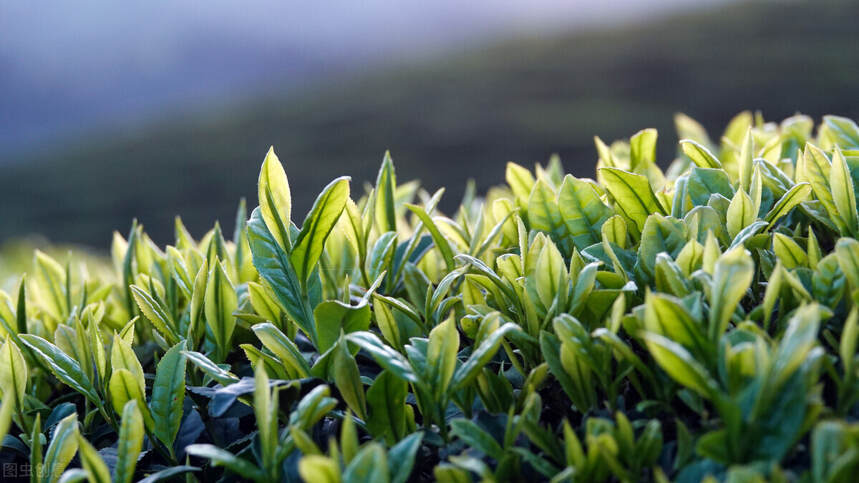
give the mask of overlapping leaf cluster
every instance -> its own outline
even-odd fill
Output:
[[[414,182],[398,184],[391,159],[386,154],[376,182],[359,196],[345,177],[328,184],[302,222],[295,223],[287,175],[273,150],[264,158],[259,180],[259,205],[248,217],[242,202],[232,237],[225,237],[218,225],[195,241],[177,218],[175,244],[160,249],[135,223],[127,238],[115,234],[112,248],[113,268],[71,259],[64,265],[37,251],[31,272],[11,295],[0,291],[0,364],[2,461],[28,469],[34,481],[131,481],[239,479],[262,481],[563,481],[850,481],[859,467],[859,384],[856,351],[859,328],[859,211],[859,129],[851,120],[829,116],[815,129],[811,119],[799,115],[776,124],[742,112],[715,143],[695,121],[678,115],[679,154],[665,173],[656,164],[656,132],[648,129],[608,146],[598,138],[596,181],[565,175],[557,158],[533,171],[510,163],[506,183],[480,199],[469,190],[453,218],[435,209],[444,192],[426,193]]]

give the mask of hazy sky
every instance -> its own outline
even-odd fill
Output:
[[[21,150],[94,125],[133,120],[233,98],[251,96],[257,91],[289,86],[336,73],[355,72],[420,53],[467,48],[476,41],[518,34],[539,35],[546,32],[627,21],[730,0],[584,0],[554,1],[474,0],[396,1],[384,0],[304,2],[288,1],[239,2],[226,0],[150,2],[119,2],[111,0],[68,2],[28,2],[17,0],[0,0],[0,153]]]

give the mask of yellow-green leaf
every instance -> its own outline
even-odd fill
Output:
[[[780,233],[773,234],[773,251],[778,258],[787,269],[791,269],[808,265],[808,256],[799,244],[789,237]]]
[[[457,356],[460,342],[459,335],[453,318],[451,317],[438,325],[430,331],[427,352],[427,363],[435,377],[435,383],[440,395],[445,392],[451,380],[456,368]]]
[[[721,162],[718,159],[708,148],[697,142],[689,139],[684,139],[679,142],[682,150],[696,165],[702,168],[722,168]]]
[[[120,369],[124,369],[128,370],[138,386],[141,394],[145,393],[144,374],[142,366],[139,361],[130,344],[117,335],[115,335],[111,352],[111,366],[114,372]],[[121,410],[122,406],[118,406],[117,413]]]
[[[81,462],[86,473],[90,483],[111,483],[111,478],[110,473],[104,461],[98,451],[82,436],[78,432],[77,439]]]
[[[19,408],[23,411],[24,398],[26,390],[28,377],[28,371],[26,363],[22,353],[15,343],[8,336],[0,349],[0,389],[6,395],[10,395],[13,400],[17,402]]]
[[[219,362],[224,360],[232,348],[231,341],[236,324],[236,320],[233,314],[236,310],[238,303],[236,292],[225,271],[223,263],[215,262],[211,267],[208,276],[204,308],[207,323],[211,329],[217,351]]]
[[[577,248],[583,249],[601,240],[601,229],[606,220],[613,215],[612,209],[604,204],[591,183],[577,179],[567,174],[560,188],[558,196],[558,207],[563,221]]]
[[[77,412],[68,416],[59,422],[54,431],[52,440],[47,449],[44,461],[41,481],[44,483],[56,483],[74,456],[78,449],[78,429]]]
[[[710,296],[710,309],[709,320],[710,324],[708,333],[711,341],[716,342],[725,331],[733,313],[750,285],[754,276],[755,264],[751,257],[743,247],[739,246],[720,256],[716,262],[713,277],[713,281]]]
[[[117,460],[114,472],[114,481],[118,483],[129,483],[133,481],[134,472],[143,443],[144,433],[143,417],[136,401],[131,399],[123,407],[117,445]]]
[[[258,196],[263,220],[266,226],[279,245],[284,250],[289,251],[291,244],[289,234],[289,230],[291,222],[291,194],[289,184],[283,167],[272,146],[266,155],[261,168],[258,185]]]
[[[850,234],[856,236],[859,231],[859,213],[857,213],[857,206],[852,178],[845,159],[840,149],[836,147],[832,160],[829,183],[833,198],[833,202],[837,211],[845,221],[846,227]]]
[[[349,198],[349,177],[340,177],[329,183],[317,198],[311,210],[305,219],[300,232],[295,242],[290,258],[301,283],[305,283],[314,269],[322,253],[326,239],[342,213]]]
[[[647,218],[651,213],[667,214],[654,193],[646,177],[616,168],[601,168],[601,172],[606,184],[606,188],[615,200],[615,205],[625,217],[633,221],[637,228],[639,233],[643,228]]]
[[[754,206],[752,201],[743,189],[738,189],[735,194],[729,206],[727,213],[726,227],[731,238],[735,238],[740,231],[755,221],[758,215],[754,211]]]
[[[770,223],[771,226],[782,217],[787,215],[790,211],[800,203],[808,199],[812,192],[812,186],[808,183],[803,182],[795,185],[789,190],[778,200],[770,211],[765,217],[764,220]]]

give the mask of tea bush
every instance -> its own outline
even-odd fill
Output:
[[[225,480],[357,482],[550,480],[555,481],[851,481],[859,466],[859,365],[855,356],[859,331],[859,214],[856,203],[859,180],[859,127],[849,119],[826,116],[815,134],[812,119],[797,115],[776,125],[746,111],[735,117],[716,143],[693,119],[678,115],[679,153],[665,173],[657,166],[655,129],[609,145],[597,138],[596,181],[565,175],[557,158],[533,171],[512,163],[507,165],[506,184],[479,198],[470,190],[452,218],[436,212],[443,190],[427,194],[416,182],[398,183],[391,158],[386,154],[374,186],[353,194],[347,177],[326,186],[301,224],[295,224],[287,175],[273,150],[266,155],[259,178],[259,206],[248,216],[241,202],[233,235],[225,236],[219,225],[195,241],[177,217],[175,244],[162,249],[135,223],[126,237],[114,234],[111,263],[71,257],[65,262],[36,250],[31,270],[10,293],[0,292],[0,428],[3,469],[40,481]]]

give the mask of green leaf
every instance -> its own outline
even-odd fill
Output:
[[[178,466],[174,466],[155,472],[140,480],[136,483],[155,483],[160,481],[169,480],[174,477],[183,474],[183,473],[196,472],[200,471],[200,468],[188,465],[180,465]],[[190,478],[190,475],[186,475],[186,478]]]
[[[395,204],[396,180],[394,165],[389,152],[386,151],[383,160],[380,170],[377,176],[375,192],[375,220],[377,229],[381,232],[397,232]]]
[[[3,441],[7,435],[12,421],[12,417],[15,407],[15,399],[6,397],[0,401],[0,441]]]
[[[284,250],[289,251],[291,246],[289,231],[291,220],[291,196],[289,184],[284,170],[272,146],[266,155],[261,168],[258,185],[258,196],[262,220],[279,247]]]
[[[754,236],[763,229],[768,226],[767,222],[760,220],[752,223],[741,230],[733,239],[727,251],[730,251],[744,246],[745,242]]]
[[[320,303],[314,310],[314,318],[316,322],[318,349],[320,354],[324,353],[335,344],[342,332],[346,334],[357,331],[367,330],[370,324],[370,306],[365,300],[354,306],[335,300],[330,300]]]
[[[696,359],[705,361],[714,354],[714,348],[709,343],[702,323],[696,320],[683,305],[681,300],[668,295],[650,292],[646,295],[644,321],[648,331],[668,338],[686,348]]]
[[[155,379],[153,385],[150,406],[154,422],[154,435],[169,448],[171,448],[178,432],[182,417],[185,392],[185,381],[186,359],[182,353],[185,343],[181,342],[173,346],[166,352],[157,365]]]
[[[256,420],[261,451],[261,457],[264,467],[271,472],[275,463],[275,455],[278,440],[277,427],[278,422],[277,411],[277,391],[273,399],[270,389],[269,379],[264,366],[260,364],[255,367],[253,407]]]
[[[120,369],[126,369],[130,374],[138,386],[140,395],[145,392],[144,370],[130,344],[124,340],[119,335],[115,335],[111,351],[111,367],[114,372]],[[121,411],[122,405],[117,409],[117,413]]]
[[[547,242],[540,251],[538,256],[534,275],[536,279],[536,288],[539,299],[546,308],[550,307],[560,291],[566,297],[569,281],[567,275],[567,270],[563,257],[554,243]]]
[[[298,468],[299,474],[304,481],[310,481],[322,483],[340,483],[340,469],[339,464],[330,458],[320,455],[304,455],[298,463]]]
[[[688,351],[678,344],[667,338],[653,333],[645,333],[644,338],[647,346],[651,354],[659,365],[676,381],[705,397],[711,397],[716,390],[716,383],[701,365],[693,357]]]
[[[450,422],[451,433],[466,443],[469,447],[474,448],[497,460],[501,460],[504,452],[502,448],[494,438],[475,423],[469,420],[459,418]]]
[[[789,320],[787,328],[776,351],[771,374],[775,381],[775,387],[778,387],[792,375],[806,360],[809,352],[817,342],[817,333],[820,321],[819,307],[815,304],[801,306]]]
[[[627,223],[621,215],[612,215],[603,223],[600,230],[602,239],[610,244],[613,244],[623,249],[627,248]]]
[[[732,198],[734,194],[734,190],[731,184],[730,179],[725,171],[721,169],[702,168],[695,166],[690,171],[687,186],[687,192],[693,205],[698,206],[706,206],[712,194],[717,193],[728,199]]]
[[[229,452],[210,444],[192,444],[185,448],[186,453],[199,457],[209,459],[213,466],[223,466],[238,476],[260,482],[267,481],[266,475],[258,468],[246,460],[236,456]]]
[[[576,247],[581,250],[601,240],[601,228],[603,224],[613,213],[610,207],[606,206],[602,201],[591,183],[577,179],[571,175],[567,175],[560,188],[558,196],[558,206],[561,216]]]
[[[334,354],[333,367],[335,384],[349,407],[353,411],[362,419],[366,419],[367,409],[364,391],[357,363],[348,348],[345,339],[341,338],[338,346],[334,348]]]
[[[838,463],[843,463],[842,456],[852,456],[853,464],[846,467],[855,466],[855,461],[859,455],[854,449],[851,454],[847,449],[849,438],[844,424],[840,421],[822,421],[815,426],[810,439],[811,445],[811,468],[814,481],[825,481],[829,482],[840,481],[849,481],[849,474],[842,479],[836,478],[834,474],[838,468]]]
[[[16,308],[16,312],[17,330],[18,334],[27,333],[27,326],[26,283],[26,277],[24,274],[21,278],[18,292],[18,296]]]
[[[239,378],[233,374],[223,369],[216,364],[204,355],[198,352],[190,351],[182,351],[183,355],[196,366],[215,381],[225,386],[238,382]]]
[[[454,318],[450,317],[430,331],[427,352],[427,363],[431,373],[431,379],[438,394],[444,394],[456,369],[457,357],[460,341]]]
[[[726,226],[730,237],[735,238],[740,231],[753,223],[757,218],[757,213],[754,212],[754,205],[751,199],[743,189],[738,189],[730,203],[727,214]]]
[[[367,421],[367,426],[371,434],[375,437],[383,437],[388,444],[395,444],[406,432],[406,422],[405,401],[408,394],[408,385],[406,381],[396,376],[391,371],[383,370],[374,380],[366,395],[369,412],[369,417]]]
[[[806,145],[802,156],[797,158],[797,167],[796,180],[808,182],[811,184],[815,197],[819,200],[829,215],[833,218],[833,222],[840,227],[845,226],[845,222],[837,212],[829,186],[829,182],[831,171],[831,162],[825,153],[818,147],[808,143]]]
[[[721,136],[730,143],[734,145],[738,145],[743,141],[743,137],[752,125],[754,117],[750,111],[743,111],[732,118],[725,129],[725,133]]]
[[[0,349],[0,388],[6,396],[10,396],[17,403],[17,407],[23,411],[28,378],[28,370],[24,357],[17,345],[16,345],[8,336]]]
[[[300,377],[307,377],[310,373],[310,367],[296,345],[284,334],[271,323],[255,324],[252,329],[264,346],[277,356],[283,363]]]
[[[853,182],[845,158],[837,146],[833,154],[829,183],[833,198],[833,202],[837,211],[844,219],[849,233],[855,236],[859,233],[859,212],[857,212],[857,206]]]
[[[422,207],[411,204],[406,204],[406,207],[419,218],[429,232],[435,245],[439,250],[442,256],[448,271],[455,269],[454,256],[450,244],[440,231],[433,220]]]
[[[799,183],[794,186],[778,200],[771,210],[767,214],[764,219],[772,225],[781,218],[787,215],[791,210],[802,202],[808,199],[812,192],[812,186],[808,183]]]
[[[622,213],[626,217],[634,222],[640,232],[644,227],[647,217],[653,213],[668,215],[654,194],[646,177],[616,168],[601,168],[600,171],[605,181],[606,188],[615,200],[615,205]]]
[[[683,113],[676,113],[674,116],[674,122],[678,137],[682,139],[690,139],[709,146],[711,142],[706,130],[701,124],[694,119]]]
[[[169,314],[168,309],[164,306],[149,293],[145,290],[135,285],[129,287],[135,301],[143,314],[163,338],[171,345],[178,343],[179,337],[174,328],[174,323]]]
[[[835,254],[842,272],[843,272],[851,286],[852,291],[859,289],[859,241],[851,238],[839,238],[835,245]]]
[[[231,340],[237,323],[233,314],[236,310],[238,305],[236,292],[226,273],[223,263],[216,261],[211,265],[206,286],[204,309],[206,320],[211,330],[217,350],[217,360],[224,361],[232,348]]]
[[[839,355],[844,368],[845,374],[853,374],[853,369],[855,365],[854,355],[856,354],[856,349],[859,336],[859,310],[854,307],[850,312],[845,323],[841,336],[839,346]]]
[[[37,285],[42,296],[43,304],[44,309],[53,317],[57,320],[62,320],[68,312],[68,302],[65,288],[66,282],[65,274],[63,268],[51,257],[37,249],[34,254]]]
[[[505,179],[513,192],[514,195],[519,202],[524,204],[529,197],[535,183],[533,176],[529,170],[512,162],[508,162],[506,168]]]
[[[454,466],[448,463],[442,463],[434,467],[433,472],[433,478],[440,483],[471,483],[472,479],[469,473],[465,470]]]
[[[713,342],[717,341],[725,331],[733,313],[745,294],[753,279],[755,270],[755,264],[746,250],[741,247],[737,247],[720,256],[716,262],[713,277],[712,287],[710,291],[710,307],[708,337]]]
[[[751,180],[753,172],[755,148],[753,132],[750,126],[745,133],[739,153],[738,163],[739,165],[739,187],[748,192],[751,187]]]
[[[535,185],[528,199],[527,212],[530,228],[542,231],[552,235],[556,240],[560,241],[565,234],[566,230],[559,208],[555,191],[545,180],[539,179]]]
[[[773,251],[785,268],[792,269],[808,265],[808,258],[805,252],[794,240],[787,236],[780,233],[773,233]]]
[[[544,330],[540,335],[540,340],[541,352],[552,374],[557,380],[563,389],[572,400],[578,393],[576,383],[567,373],[562,363],[560,354],[561,348],[561,343],[555,335]]]
[[[328,184],[319,195],[310,211],[305,219],[298,237],[295,242],[290,258],[301,283],[305,284],[313,271],[323,251],[325,242],[344,209],[349,198],[349,177],[340,177]]]
[[[316,338],[312,312],[304,295],[299,280],[285,251],[278,246],[271,234],[262,221],[260,210],[255,208],[248,223],[249,240],[253,257],[253,263],[262,278],[272,289],[285,313],[308,335],[313,342]]]
[[[129,483],[133,481],[134,473],[138,458],[142,447],[144,435],[144,427],[142,415],[138,406],[138,401],[130,400],[123,407],[117,445],[117,459],[114,471],[114,481],[118,483]]]
[[[658,133],[656,129],[650,128],[638,132],[630,138],[630,157],[631,169],[637,172],[646,168],[654,163],[656,159],[656,145]]]
[[[252,306],[257,315],[270,322],[277,324],[281,324],[282,312],[276,301],[272,297],[269,291],[261,284],[254,282],[248,282],[247,285],[249,298]]]
[[[351,411],[347,410],[341,427],[340,436],[340,447],[343,457],[344,463],[347,464],[353,459],[357,452],[359,447],[358,435],[356,425],[355,419],[352,414]]]
[[[845,148],[855,148],[859,147],[859,128],[853,120],[843,117],[831,115],[823,116],[823,121],[829,133],[837,144]]]
[[[42,477],[41,481],[44,483],[56,483],[78,450],[78,428],[77,413],[68,416],[60,421],[53,433],[53,437],[47,449],[44,462]]]
[[[386,454],[382,446],[377,443],[372,442],[363,446],[356,456],[352,460],[346,468],[343,474],[343,483],[388,483],[390,479]]]
[[[116,413],[121,413],[125,405],[132,400],[137,401],[140,409],[143,413],[147,427],[153,428],[154,424],[145,404],[145,394],[132,374],[126,369],[115,369],[110,377],[108,390],[111,396],[111,402]]]
[[[479,344],[474,350],[467,360],[459,367],[455,371],[452,382],[453,389],[461,389],[467,386],[472,382],[479,372],[494,356],[506,335],[513,332],[522,331],[516,324],[507,322],[503,325],[494,331]]]
[[[695,141],[687,139],[679,141],[682,150],[699,168],[707,168],[722,169],[722,164],[718,159],[709,149]]]
[[[205,296],[209,270],[208,267],[208,262],[204,259],[195,277],[190,303],[189,312],[189,321],[187,335],[188,340],[194,345],[199,344],[205,332],[201,317],[204,311]]]
[[[388,458],[389,472],[391,476],[391,483],[406,483],[412,471],[417,453],[421,445],[423,438],[423,433],[417,432],[403,438],[388,450]]]
[[[43,453],[42,448],[43,444],[42,437],[41,414],[37,414],[30,434],[30,462],[31,468],[42,469]],[[0,407],[0,442],[4,438],[8,427],[8,420],[5,416],[11,417],[11,410],[4,414],[4,410]],[[35,483],[39,481],[38,477],[31,472],[31,483]],[[11,403],[3,405],[6,406],[11,406]],[[7,425],[3,426],[5,420]]]
[[[81,369],[80,365],[57,347],[44,339],[35,335],[23,334],[19,336],[38,359],[43,362],[60,381],[79,392],[96,405],[100,404],[101,400],[89,379]]]
[[[309,435],[305,431],[300,428],[294,426],[289,428],[289,433],[292,439],[294,446],[302,453],[308,455],[321,455],[322,453],[320,449]],[[344,454],[344,458],[346,458],[347,454]],[[347,415],[352,414],[347,412]]]
[[[657,255],[664,252],[669,254],[673,258],[677,256],[686,244],[686,226],[682,221],[669,217],[665,217],[658,214],[653,214],[648,217],[641,234],[641,238],[638,253],[639,258],[638,263],[650,277],[654,274]]]
[[[357,345],[366,351],[382,367],[398,377],[410,383],[416,383],[420,382],[410,364],[399,352],[386,345],[374,334],[370,332],[362,331],[346,335],[348,341]]]
[[[110,473],[104,461],[96,449],[82,436],[78,432],[77,437],[79,454],[84,469],[87,475],[87,478],[90,483],[111,483],[111,478]]]

